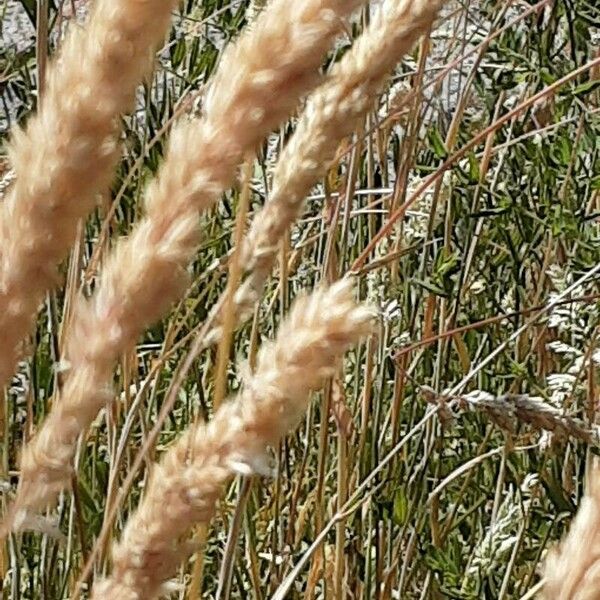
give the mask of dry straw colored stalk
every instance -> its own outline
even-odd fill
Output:
[[[132,106],[136,86],[152,65],[152,49],[161,42],[169,27],[171,11],[176,4],[173,0],[96,0],[86,29],[73,25],[57,59],[49,69],[45,91],[38,113],[28,123],[25,129],[15,131],[8,151],[16,179],[0,208],[0,329],[2,340],[0,351],[0,387],[10,377],[21,354],[23,341],[33,326],[38,308],[47,290],[57,283],[57,264],[64,259],[75,239],[78,222],[92,210],[97,194],[108,187],[118,155],[118,116]]]
[[[543,591],[543,599],[548,600],[600,600],[600,471],[597,466],[591,474],[588,491],[581,501],[579,509],[567,535],[560,545],[548,553],[543,573],[546,582]]]
[[[281,239],[299,215],[305,198],[329,167],[343,138],[354,132],[381,91],[387,76],[403,55],[411,49],[416,40],[428,30],[444,0],[388,0],[376,12],[368,28],[334,68],[326,83],[313,93],[299,121],[295,132],[279,158],[273,177],[273,190],[267,203],[253,221],[244,249],[243,262],[250,273],[238,291],[236,301],[243,314],[249,314],[273,266]]]
[[[224,53],[216,75],[205,99],[204,117],[196,121],[178,123],[172,134],[166,159],[157,178],[149,187],[146,198],[147,216],[138,224],[129,238],[118,243],[106,264],[95,294],[89,302],[80,298],[76,304],[66,343],[66,358],[70,367],[61,396],[38,434],[25,450],[21,463],[21,479],[13,514],[20,522],[27,510],[39,509],[54,500],[58,492],[69,485],[76,440],[113,396],[111,385],[113,368],[120,355],[131,347],[147,326],[159,319],[183,292],[188,282],[186,267],[193,256],[199,240],[198,211],[211,206],[234,179],[236,168],[272,128],[287,116],[303,93],[316,81],[318,67],[341,23],[340,19],[358,4],[357,0],[308,0],[301,2],[274,0],[247,32]]]
[[[225,485],[237,473],[262,473],[265,469],[267,447],[275,445],[300,422],[308,402],[310,392],[321,387],[325,379],[335,373],[339,359],[348,348],[371,331],[373,312],[354,303],[351,280],[343,280],[328,288],[320,288],[310,296],[297,301],[279,331],[275,342],[264,344],[259,353],[255,373],[247,380],[241,393],[232,401],[222,406],[209,424],[191,427],[166,453],[152,473],[141,504],[126,525],[122,538],[113,551],[113,571],[109,579],[96,585],[92,594],[94,600],[154,598],[163,591],[163,583],[174,574],[179,563],[189,554],[191,547],[185,538],[194,523],[209,523]]]

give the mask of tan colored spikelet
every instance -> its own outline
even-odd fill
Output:
[[[579,509],[567,535],[557,548],[550,550],[547,556],[543,573],[546,582],[543,591],[543,599],[548,600],[600,600],[600,470],[596,466],[590,477],[589,488],[581,501]]]
[[[318,67],[341,23],[340,18],[357,5],[357,0],[308,0],[299,3],[288,0],[274,0],[238,42],[226,50],[207,96],[202,120],[178,123],[172,134],[166,159],[157,178],[149,187],[146,198],[147,216],[138,224],[129,238],[119,243],[107,262],[96,293],[90,302],[80,298],[75,308],[66,348],[66,358],[70,366],[61,396],[38,434],[24,450],[21,463],[21,479],[13,513],[42,508],[69,484],[76,439],[87,428],[104,405],[113,398],[110,386],[114,365],[121,354],[129,349],[148,326],[163,316],[187,285],[186,269],[195,252],[199,239],[198,212],[214,203],[234,178],[236,168],[245,154],[251,151],[275,125],[286,117],[301,95],[314,83]]]
[[[354,303],[351,280],[343,280],[326,289],[321,289],[295,303],[288,318],[281,327],[274,343],[267,343],[260,349],[256,370],[236,399],[222,406],[209,424],[191,427],[166,453],[153,472],[140,505],[127,524],[121,540],[113,550],[113,571],[109,579],[96,585],[92,594],[94,600],[155,598],[160,593],[162,584],[175,573],[177,566],[191,550],[183,540],[194,523],[206,523],[211,519],[224,486],[237,472],[250,473],[264,471],[266,447],[276,445],[286,433],[297,426],[306,408],[310,392],[321,387],[325,378],[334,375],[338,360],[349,347],[371,331],[372,311]]]
[[[597,433],[584,424],[581,420],[568,415],[539,398],[530,396],[526,394],[507,394],[497,397],[481,391],[475,391],[460,398],[471,407],[483,411],[495,424],[511,433],[515,433],[520,422],[524,422],[539,430],[551,431],[564,438],[572,437],[587,443],[597,445],[598,441]]]
[[[427,30],[435,18],[443,0],[388,0],[375,14],[370,25],[335,67],[327,82],[313,93],[292,137],[280,156],[273,176],[273,190],[267,203],[253,221],[245,246],[245,263],[250,274],[238,291],[236,301],[246,314],[250,311],[274,263],[278,246],[283,236],[299,215],[305,198],[328,168],[341,141],[355,130],[379,93],[388,74],[400,59]]]
[[[32,328],[38,308],[45,294],[57,281],[57,264],[64,259],[75,239],[77,223],[93,209],[96,194],[108,187],[118,155],[118,116],[132,106],[136,86],[150,69],[153,48],[160,43],[168,29],[175,0],[96,0],[86,29],[73,25],[57,59],[49,68],[46,90],[38,112],[28,123],[24,130],[15,130],[9,150],[9,157],[17,177],[0,208],[0,330],[2,334],[0,353],[0,387],[10,377],[21,352],[22,342]]]

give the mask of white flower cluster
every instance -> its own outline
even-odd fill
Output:
[[[591,362],[596,365],[600,365],[600,349],[588,348],[589,340],[593,339],[593,331],[600,319],[600,311],[596,302],[575,302],[555,307],[548,318],[548,327],[560,337],[548,343],[547,347],[553,354],[561,366],[559,370],[547,376],[546,383],[550,392],[549,401],[558,408],[562,408],[568,398],[577,392],[585,389],[585,378],[581,375]],[[547,269],[547,274],[555,290],[550,295],[550,302],[570,286],[573,280],[573,275],[558,265],[552,265]],[[570,295],[574,298],[590,293],[585,287],[579,285]]]

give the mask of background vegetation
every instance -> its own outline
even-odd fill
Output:
[[[564,531],[582,495],[585,474],[598,451],[597,434],[600,298],[600,8],[594,0],[516,1],[468,0],[449,3],[432,35],[402,62],[359,133],[340,147],[338,161],[308,201],[303,218],[292,231],[254,319],[236,334],[228,376],[231,391],[236,390],[243,363],[273,331],[295,295],[322,280],[334,280],[351,269],[358,274],[361,293],[380,309],[379,333],[347,357],[344,370],[313,403],[303,427],[274,453],[276,476],[239,481],[230,491],[209,531],[196,533],[207,544],[204,560],[191,561],[180,574],[180,597],[215,597],[221,570],[220,597],[268,599],[304,556],[310,558],[296,574],[290,598],[526,598],[535,595],[543,553]],[[203,352],[181,382],[176,377],[209,310],[224,288],[239,195],[233,190],[204,220],[204,244],[193,266],[194,282],[183,301],[123,359],[114,381],[119,403],[99,418],[80,447],[73,492],[61,498],[55,532],[15,535],[0,551],[4,598],[66,598],[101,531],[104,517],[170,394],[177,400],[146,460],[151,460],[192,421],[210,416],[216,351]],[[175,28],[158,57],[154,77],[140,88],[136,112],[125,118],[124,154],[112,189],[85,226],[65,268],[65,284],[47,298],[27,360],[0,401],[0,469],[4,506],[16,481],[19,449],[46,413],[60,382],[61,339],[68,324],[69,304],[80,285],[92,291],[97,267],[115,238],[127,234],[139,213],[143,185],[156,171],[174,117],[201,107],[203,89],[224,47],[252,17],[259,3],[186,0],[174,16]],[[0,136],[34,111],[47,55],[56,51],[64,31],[86,12],[85,2],[3,0],[0,51]],[[269,193],[270,170],[293,127],[293,120],[266,143],[254,165],[251,187],[254,211]],[[367,8],[328,58],[325,69],[342,55],[369,18]],[[117,532],[138,499],[145,477],[143,471],[117,511]],[[379,242],[375,236],[406,200],[411,206]],[[107,544],[95,556],[98,571],[105,565]]]

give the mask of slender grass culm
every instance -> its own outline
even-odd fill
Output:
[[[16,178],[0,207],[0,328],[2,339],[0,350],[0,387],[6,383],[23,351],[23,341],[33,328],[37,312],[46,292],[58,282],[58,262],[64,259],[75,240],[78,222],[93,209],[97,194],[107,190],[119,155],[118,132],[118,116],[132,107],[136,86],[151,69],[153,52],[167,32],[175,2],[171,0],[96,0],[86,28],[73,25],[56,60],[49,67],[45,90],[37,112],[23,130],[15,130],[7,152]]]
[[[346,279],[296,301],[274,342],[263,344],[258,356],[255,372],[244,383],[242,392],[233,400],[221,407],[207,425],[193,426],[180,437],[154,468],[139,506],[125,527],[121,541],[114,547],[112,575],[107,581],[98,583],[92,593],[93,600],[130,599],[150,599],[159,595],[166,580],[175,574],[176,566],[193,550],[185,537],[194,523],[209,523],[226,483],[236,474],[264,473],[268,464],[266,448],[275,446],[287,432],[296,427],[305,411],[311,391],[318,389],[335,372],[340,358],[347,349],[371,331],[373,311],[354,303],[352,282]]]
[[[156,179],[148,188],[146,196],[147,213],[128,238],[117,244],[105,265],[95,292],[90,300],[80,297],[75,306],[65,343],[65,358],[69,366],[61,395],[35,437],[23,451],[19,487],[9,518],[14,525],[27,524],[27,511],[38,510],[52,502],[60,491],[69,485],[76,442],[102,408],[112,400],[111,380],[117,359],[133,345],[146,328],[162,316],[188,286],[187,267],[194,255],[199,241],[198,213],[212,205],[232,182],[238,165],[246,153],[250,153],[269,131],[289,114],[302,94],[317,82],[317,70],[342,20],[359,2],[342,0],[311,0],[294,4],[287,0],[275,0],[260,15],[245,34],[225,52],[204,102],[202,118],[180,122],[172,131],[166,158]]]

